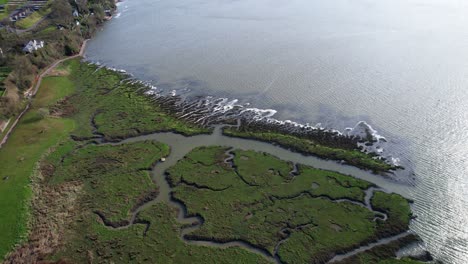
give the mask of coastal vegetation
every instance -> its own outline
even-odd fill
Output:
[[[308,155],[312,155],[327,159],[342,161],[346,164],[360,168],[370,170],[375,173],[385,173],[398,168],[390,164],[375,155],[364,153],[357,147],[357,142],[350,140],[354,144],[336,144],[338,139],[325,137],[320,140],[309,137],[283,133],[276,130],[265,129],[248,126],[240,129],[233,127],[228,127],[223,130],[223,134],[228,136],[252,139],[278,144],[278,145],[291,150]],[[346,143],[346,138],[342,141]]]
[[[35,219],[30,236],[35,237],[8,257],[7,263],[12,263],[34,250],[33,260],[72,262],[102,261],[120,263],[136,262],[141,263],[179,263],[185,261],[193,263],[267,263],[271,261],[270,255],[283,263],[301,263],[306,262],[323,263],[339,252],[343,252],[375,239],[376,231],[379,227],[374,220],[378,215],[364,206],[352,201],[363,198],[357,192],[363,192],[373,185],[348,176],[301,166],[300,172],[290,174],[294,170],[290,164],[267,154],[250,151],[230,150],[222,147],[204,147],[195,149],[168,171],[168,178],[174,189],[173,196],[187,207],[187,216],[196,215],[202,218],[199,228],[185,235],[184,240],[178,236],[188,227],[177,221],[177,210],[169,205],[161,202],[138,208],[156,197],[158,187],[150,179],[148,170],[169,153],[169,146],[153,141],[146,141],[114,145],[85,144],[71,140],[64,140],[50,151],[39,166],[36,188],[49,191],[35,198],[33,215]],[[421,263],[416,261],[394,259],[396,249],[418,240],[417,237],[411,237],[388,249],[382,246],[374,251],[359,254],[354,258],[375,260],[379,263]],[[189,244],[190,240],[213,241],[221,243],[232,241],[245,241],[250,245],[266,251],[265,255],[257,254],[238,246],[222,248]],[[38,238],[48,231],[54,239]],[[65,212],[67,219],[61,221],[56,215]],[[44,205],[51,214],[41,214]],[[378,192],[380,196],[395,195]],[[391,208],[384,213],[392,214]]]
[[[29,202],[31,194],[30,177],[37,163],[47,150],[65,138],[72,136],[79,143],[89,139],[96,139],[101,138],[111,140],[146,133],[171,130],[185,134],[206,133],[207,129],[199,128],[173,118],[163,112],[145,96],[135,90],[142,89],[141,85],[121,82],[124,77],[116,72],[105,69],[98,70],[98,66],[82,63],[76,59],[63,64],[51,72],[52,76],[44,78],[40,88],[28,112],[24,115],[7,142],[0,151],[0,165],[2,163],[0,191],[0,204],[3,211],[0,215],[2,238],[0,242],[0,256],[4,255],[27,234],[27,221],[30,214],[30,207]],[[109,116],[110,120],[100,119],[101,115]]]
[[[101,216],[111,225],[118,226],[129,222],[132,210],[146,200],[154,198],[157,194],[156,186],[152,181],[149,173],[155,162],[169,154],[169,146],[152,141],[144,141],[126,145],[113,146],[109,145],[101,146],[91,145],[84,147],[73,147],[74,143],[67,142],[56,148],[55,152],[41,163],[41,172],[48,184],[57,185],[72,181],[80,181],[83,185],[83,190],[87,196],[81,198],[86,200],[87,207],[93,212]]]
[[[136,83],[131,80],[124,81],[129,77],[120,73],[91,64],[81,63],[76,59],[67,63],[65,67],[69,67],[72,73],[69,78],[77,88],[77,93],[67,98],[60,103],[55,110],[64,116],[73,116],[79,125],[72,135],[75,139],[88,139],[100,137],[107,141],[114,141],[138,135],[167,131],[171,131],[187,135],[191,135],[203,133],[208,133],[210,129],[200,127],[176,118],[167,112],[150,97],[144,94],[147,88],[140,83]]]
[[[147,87],[118,72],[73,59],[65,62],[51,72],[51,76],[44,79],[31,107],[0,152],[2,182],[0,186],[2,234],[0,253],[5,254],[18,244],[6,259],[7,264],[21,261],[60,261],[80,263],[88,261],[124,263],[132,262],[195,263],[265,263],[273,260],[285,263],[325,262],[337,254],[346,252],[382,238],[406,232],[412,215],[407,200],[399,195],[376,191],[369,204],[366,196],[374,185],[368,182],[341,174],[283,161],[269,154],[214,146],[194,149],[167,171],[167,179],[172,190],[172,201],[181,205],[183,218],[193,216],[199,220],[189,223],[179,222],[178,211],[171,203],[153,201],[159,194],[159,187],[151,180],[150,170],[170,154],[169,146],[153,141],[121,143],[122,139],[155,132],[170,131],[187,135],[206,133],[210,130],[176,118],[158,101],[146,95]],[[403,263],[392,253],[376,259]],[[191,244],[195,241],[207,241],[219,246]],[[222,246],[227,242],[240,242],[233,246]]]
[[[384,245],[379,245],[367,250],[352,256],[339,261],[334,262],[332,263],[339,264],[365,264],[369,263],[386,264],[391,264],[395,263],[404,264],[419,264],[424,263],[421,261],[429,261],[433,259],[428,255],[421,257],[420,256],[421,260],[411,259],[413,258],[405,257],[397,260],[393,258],[401,248],[418,240],[415,234],[410,234],[394,241],[392,241]]]
[[[0,230],[0,257],[5,257],[5,263],[69,262],[74,263],[208,263],[302,263],[307,262],[324,263],[337,254],[348,252],[363,245],[406,232],[411,218],[411,210],[407,200],[399,195],[373,190],[376,186],[368,182],[338,173],[284,161],[269,154],[216,146],[210,146],[194,149],[167,171],[166,179],[171,189],[170,201],[154,201],[160,194],[158,185],[153,181],[151,171],[170,156],[170,147],[162,143],[147,140],[122,144],[123,139],[158,132],[174,132],[187,136],[210,133],[211,129],[177,117],[176,109],[147,94],[149,88],[125,74],[74,59],[63,63],[43,79],[38,94],[30,100],[28,91],[38,82],[38,74],[57,60],[78,53],[84,40],[93,34],[115,8],[115,0],[54,0],[47,3],[42,9],[15,23],[3,21],[0,30],[0,121],[14,118],[25,105],[27,110],[0,152]],[[356,144],[358,139],[339,137],[322,131],[306,136],[263,127],[243,126],[239,129],[226,128],[224,135],[267,141],[306,154],[336,160],[377,173],[384,173],[397,168],[370,154],[362,153]],[[375,247],[346,259],[342,263],[420,263],[411,259],[395,259],[397,250],[419,239],[415,236],[408,236],[391,243]],[[24,44],[33,39],[44,41],[46,47],[27,53],[23,51]]]
[[[173,199],[182,202],[187,209],[187,216],[200,216],[203,220],[200,228],[186,235],[188,240],[203,240],[223,242],[236,241],[243,241],[268,253],[284,263],[323,263],[332,258],[336,253],[344,252],[380,238],[398,234],[407,229],[410,218],[402,215],[410,216],[411,212],[407,201],[399,195],[377,192],[378,196],[373,200],[383,214],[389,215],[389,220],[385,220],[376,212],[369,209],[364,203],[365,191],[373,185],[364,181],[340,174],[303,166],[295,173],[291,164],[267,154],[250,151],[235,150],[226,154],[227,149],[219,147],[203,147],[195,149],[168,171],[168,180],[173,188]],[[398,224],[402,229],[393,229]],[[392,222],[386,226],[387,221]]]
[[[83,221],[79,223],[73,233],[73,240],[68,244],[52,258],[81,263],[91,260],[108,263],[236,263],[269,263],[263,257],[239,248],[216,248],[186,244],[179,236],[182,226],[176,220],[177,211],[165,204],[159,203],[153,205],[141,212],[138,216],[137,223],[125,229],[114,229],[106,227],[99,219],[87,212],[83,214]]]

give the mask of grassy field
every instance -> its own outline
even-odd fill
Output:
[[[176,165],[168,170],[170,184],[174,187],[173,197],[186,205],[188,214],[201,216],[204,220],[202,227],[187,235],[193,239],[224,241],[241,240],[267,251],[273,255],[277,254],[284,263],[321,263],[331,258],[335,252],[342,252],[357,247],[361,244],[377,239],[383,231],[390,233],[394,230],[373,221],[375,214],[364,207],[348,202],[335,202],[336,199],[349,199],[355,201],[364,201],[364,190],[370,187],[370,183],[337,173],[301,166],[298,175],[291,175],[292,165],[267,154],[250,151],[234,150],[233,167],[224,163],[226,149],[219,147],[202,147],[194,150]],[[378,208],[391,215],[410,214],[408,202],[398,195],[379,192],[376,201],[389,200]],[[402,222],[396,223],[406,230],[410,218],[401,218]]]
[[[0,256],[5,255],[11,248],[16,243],[26,234],[27,226],[26,224],[29,213],[28,202],[30,195],[30,178],[37,163],[46,151],[48,149],[67,137],[74,128],[76,124],[70,119],[44,116],[42,112],[62,97],[73,92],[74,88],[71,84],[63,81],[63,77],[51,77],[45,79],[41,86],[31,110],[24,116],[7,142],[0,150],[0,162],[1,166],[0,175],[0,206],[1,210],[0,217],[0,234],[2,234],[2,239],[0,239]],[[61,81],[63,85],[58,86],[52,84],[56,81]]]
[[[376,159],[372,155],[366,154],[356,149],[345,149],[326,146],[318,143],[309,139],[296,137],[297,136],[283,134],[275,132],[249,131],[239,131],[234,128],[225,128],[223,132],[225,135],[229,136],[254,139],[277,144],[281,146],[304,154],[317,156],[321,158],[343,161],[347,164],[360,168],[370,170],[376,173],[388,172],[389,171],[396,168],[382,160]]]
[[[228,248],[224,249],[190,245],[183,242],[179,237],[181,225],[175,221],[176,211],[164,204],[159,203],[152,206],[138,215],[138,222],[147,223],[134,225],[127,229],[115,230],[106,227],[91,215],[85,215],[84,221],[78,224],[76,230],[73,234],[73,240],[66,244],[63,250],[59,251],[52,259],[57,260],[67,260],[73,263],[86,263],[91,260],[104,263],[268,263],[264,258],[240,248]]]
[[[46,10],[41,10],[34,12],[25,18],[19,21],[15,24],[18,28],[23,29],[27,29],[29,28],[39,21],[44,17],[50,14],[50,9],[44,9]]]

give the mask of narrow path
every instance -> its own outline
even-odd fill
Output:
[[[50,73],[56,66],[65,61],[79,57],[83,56],[86,46],[88,39],[83,42],[79,53],[75,55],[65,58],[56,61],[47,68],[41,73],[38,76],[34,85],[25,92],[24,95],[29,100],[24,110],[18,115],[13,124],[4,136],[0,144],[0,149],[7,141],[10,135],[13,131],[16,126],[23,115],[28,111],[31,106],[33,97],[37,92],[42,82],[43,77]]]
[[[12,28],[8,26],[7,26],[11,32],[13,32],[17,34],[22,34],[33,30],[42,22],[47,18],[47,15],[41,18],[31,26],[29,28],[25,29]]]

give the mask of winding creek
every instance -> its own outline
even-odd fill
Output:
[[[468,128],[468,25],[467,21],[468,1],[454,0],[386,0],[379,1],[359,0],[298,0],[286,1],[264,0],[214,1],[200,0],[125,0],[118,4],[118,13],[88,44],[85,54],[87,60],[111,67],[125,70],[139,80],[148,81],[162,91],[196,97],[228,98],[228,102],[234,101],[247,107],[277,110],[275,118],[313,124],[342,131],[364,120],[388,140],[387,153],[400,160],[405,169],[393,175],[403,184],[399,186],[386,180],[346,166],[288,153],[270,146],[219,137],[195,137],[205,143],[251,147],[271,151],[282,158],[350,174],[370,181],[389,191],[397,192],[414,201],[413,210],[418,217],[409,227],[424,240],[427,248],[436,259],[445,263],[468,264]],[[172,145],[177,152],[198,144],[182,137],[170,135],[159,135],[154,138],[177,140]]]
[[[235,149],[252,150],[268,153],[284,160],[299,164],[307,165],[322,169],[333,170],[372,182],[381,187],[371,187],[365,191],[364,203],[343,199],[332,200],[335,202],[348,202],[364,207],[376,214],[374,221],[378,218],[386,220],[387,214],[373,210],[370,201],[375,190],[394,192],[405,195],[401,185],[353,167],[340,164],[334,161],[328,161],[292,152],[277,146],[259,141],[229,137],[222,135],[222,126],[215,126],[213,133],[208,135],[199,135],[188,137],[171,132],[157,133],[126,139],[116,143],[99,143],[102,144],[117,145],[148,140],[155,140],[169,145],[171,149],[169,156],[165,157],[165,162],[158,161],[152,169],[151,173],[153,180],[159,188],[159,195],[154,199],[145,203],[132,212],[132,217],[128,224],[116,228],[127,228],[134,224],[145,224],[149,227],[149,223],[138,222],[137,216],[139,212],[158,202],[166,203],[178,210],[177,222],[184,224],[179,237],[187,243],[204,246],[224,248],[231,247],[241,247],[251,252],[261,255],[270,261],[276,263],[281,263],[277,254],[279,247],[288,237],[278,242],[273,255],[263,249],[254,246],[244,241],[237,241],[221,242],[189,239],[185,237],[203,224],[204,220],[199,216],[188,217],[186,207],[180,202],[172,199],[170,186],[165,177],[165,171],[174,165],[193,149],[197,147],[215,145],[229,147],[228,156],[224,162],[231,164],[233,156],[231,151]],[[341,260],[376,246],[385,244],[403,237],[410,233],[406,232],[401,234],[383,239],[355,249],[343,254],[336,255],[329,263]],[[296,164],[290,173],[294,175],[297,171]]]

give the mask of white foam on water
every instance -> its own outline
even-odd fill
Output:
[[[389,163],[396,166],[400,166],[400,159],[393,156],[386,151],[387,147],[387,141],[384,136],[380,135],[371,125],[364,121],[360,121],[353,127],[346,128],[342,131],[322,127],[321,122],[314,125],[300,123],[292,120],[280,120],[273,117],[278,113],[276,109],[264,109],[249,107],[251,103],[239,104],[239,99],[219,98],[211,96],[207,96],[195,99],[191,98],[183,99],[179,90],[173,89],[168,93],[163,90],[158,88],[149,81],[145,82],[134,78],[124,70],[115,68],[107,67],[107,69],[123,74],[130,78],[125,81],[131,84],[140,84],[146,88],[145,94],[158,98],[165,96],[180,97],[180,102],[187,102],[192,105],[187,111],[183,111],[181,117],[185,118],[196,117],[195,122],[203,125],[208,124],[213,120],[221,122],[228,117],[237,117],[257,122],[259,121],[274,125],[285,126],[289,129],[296,131],[309,131],[320,130],[338,135],[356,137],[362,140],[356,144],[366,153],[374,153],[378,155],[374,159],[384,158]],[[93,62],[99,69],[105,67],[99,62]],[[185,89],[182,94],[186,93],[190,89]]]

